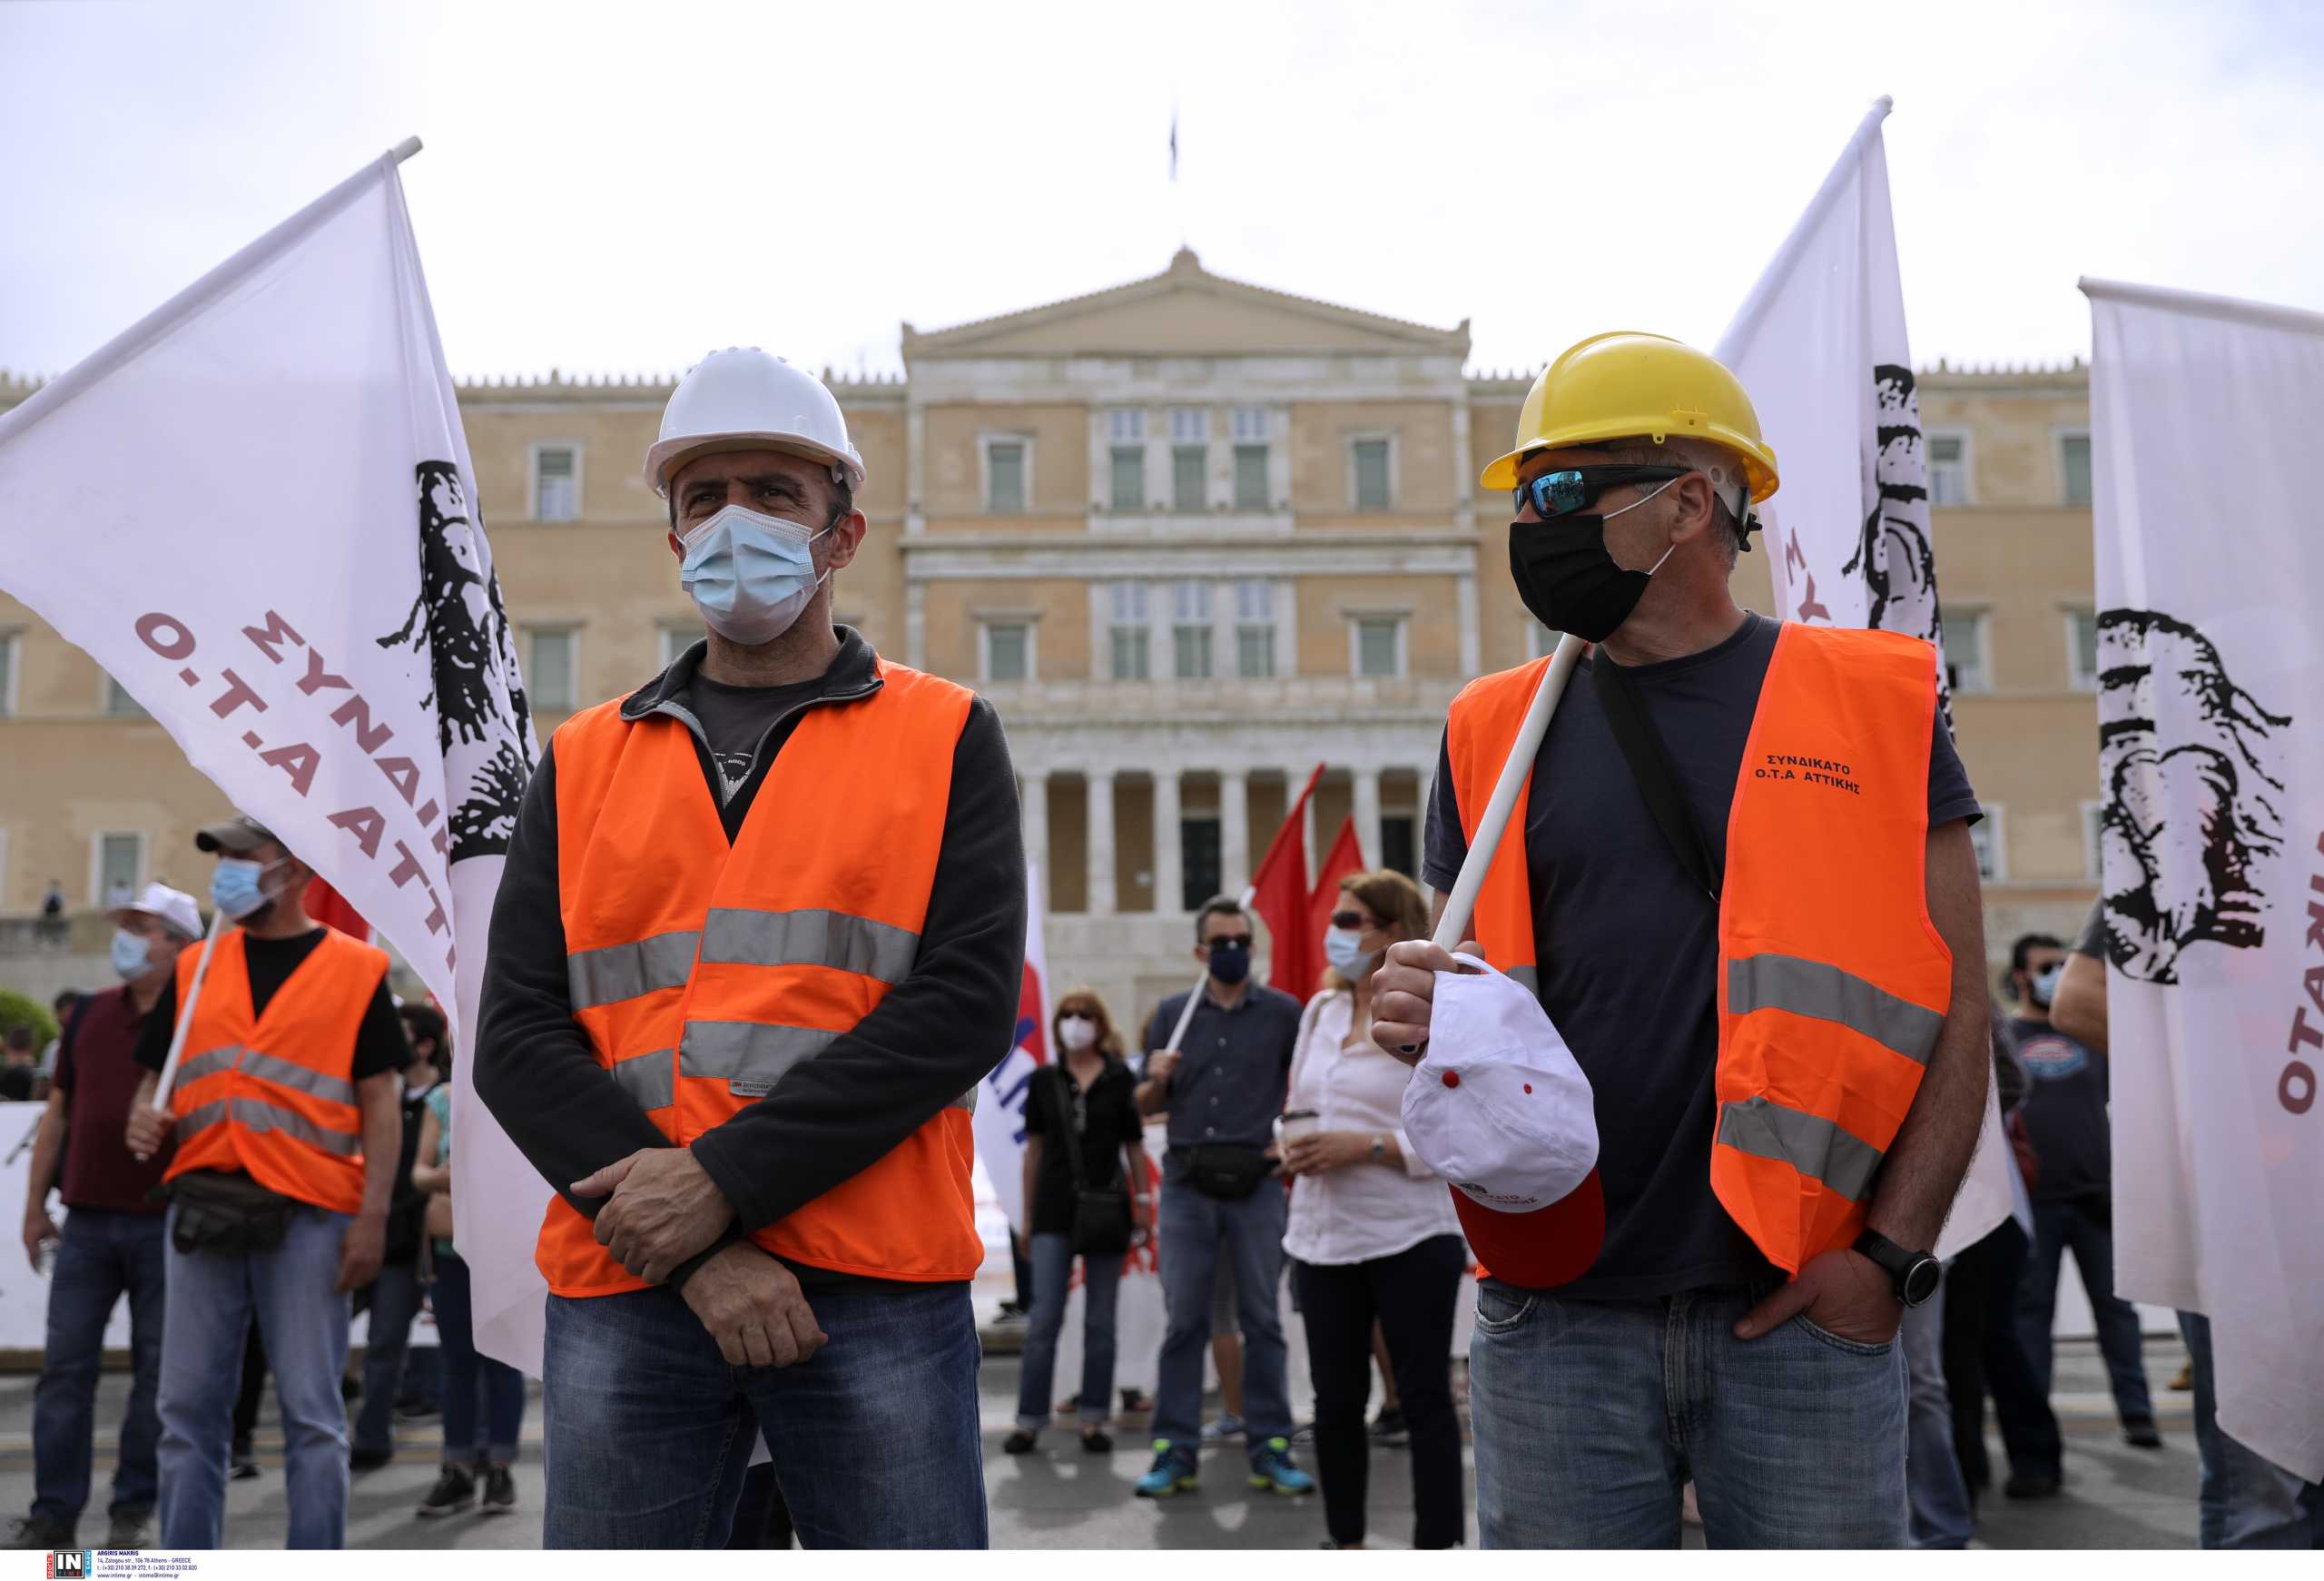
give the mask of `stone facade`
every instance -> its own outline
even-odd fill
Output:
[[[1353,816],[1368,860],[1412,866],[1445,708],[1465,679],[1532,657],[1541,637],[1508,578],[1504,499],[1477,497],[1475,475],[1507,443],[1528,379],[1470,374],[1468,327],[1426,328],[1219,278],[1182,251],[1160,274],[1108,291],[933,333],[903,326],[901,379],[833,381],[869,470],[865,548],[834,584],[834,611],[891,656],[978,687],[1000,710],[1021,779],[1029,845],[1042,865],[1053,984],[1093,983],[1128,1021],[1188,978],[1192,899],[1243,884],[1310,768],[1327,765],[1305,834],[1312,856]],[[2070,927],[2093,890],[2085,809],[2095,801],[2094,695],[2074,675],[2075,620],[2092,608],[2091,514],[2069,499],[2067,443],[2087,426],[2087,377],[2078,369],[2042,374],[1925,373],[1922,417],[1933,441],[1957,438],[1954,500],[1935,514],[1945,606],[1969,652],[1957,710],[1963,752],[1980,793],[1995,805],[1987,900],[1994,954],[2022,926]],[[671,564],[664,507],[638,474],[671,384],[551,379],[465,385],[460,400],[486,514],[544,734],[574,707],[634,689],[700,629]],[[0,595],[0,914],[27,915],[54,875],[81,910],[122,872],[202,886],[190,835],[222,805],[156,725],[118,710],[95,665]],[[1744,558],[1738,596],[1771,608],[1765,556]],[[0,382],[0,408],[27,390]]]

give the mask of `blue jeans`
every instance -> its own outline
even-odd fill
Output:
[[[355,1452],[391,1453],[394,1448],[393,1414],[412,1324],[419,1312],[421,1293],[417,1261],[381,1267],[372,1288],[363,1374],[361,1408],[353,1427],[352,1446]]]
[[[1021,1378],[1017,1426],[1036,1432],[1049,1424],[1057,1348],[1069,1292],[1071,1269],[1076,1257],[1068,1235],[1037,1232],[1029,1237],[1033,1304],[1021,1360]],[[1083,1362],[1078,1414],[1083,1424],[1098,1425],[1108,1420],[1115,1369],[1117,1301],[1123,1260],[1119,1254],[1081,1258],[1084,1280]]]
[[[350,1297],[334,1290],[348,1216],[303,1205],[292,1215],[281,1245],[258,1253],[167,1252],[168,1283],[160,1380],[160,1547],[179,1550],[210,1550],[222,1546],[224,1506],[232,1414],[241,1386],[239,1366],[253,1312],[276,1382],[286,1440],[287,1547],[343,1547],[350,1473],[341,1383],[350,1344]]]
[[[1209,1197],[1185,1181],[1166,1181],[1161,1191],[1159,1265],[1168,1319],[1158,1367],[1154,1436],[1192,1451],[1198,1446],[1205,1356],[1210,1337],[1214,1274],[1224,1258],[1233,1270],[1244,1343],[1244,1398],[1247,1444],[1256,1447],[1293,1431],[1286,1387],[1285,1345],[1279,1310],[1287,1204],[1279,1182],[1270,1178],[1244,1199],[1224,1200]]]
[[[83,1209],[68,1210],[55,1251],[48,1306],[44,1369],[36,1388],[34,1417],[35,1494],[31,1514],[71,1530],[75,1527],[90,1496],[93,1475],[94,1407],[104,1329],[116,1300],[126,1293],[131,1309],[133,1378],[123,1418],[110,1514],[140,1517],[153,1509],[157,1496],[156,1449],[160,1430],[155,1404],[161,1360],[164,1289],[164,1227],[162,1216]]]
[[[438,1252],[431,1299],[439,1335],[443,1460],[448,1466],[477,1462],[503,1466],[515,1462],[527,1402],[525,1375],[505,1363],[478,1354],[473,1343],[471,1274],[467,1263],[455,1253]],[[481,1420],[478,1409],[480,1393],[484,1407]]]
[[[764,1431],[781,1490],[804,1547],[984,1548],[988,1540],[978,1382],[980,1350],[967,1284],[941,1283],[897,1289],[861,1285],[809,1288],[806,1299],[831,1342],[804,1363],[787,1368],[732,1367],[677,1291],[663,1287],[608,1296],[547,1300],[544,1372],[547,1490],[544,1545],[550,1548],[717,1548],[726,1544],[754,1436]]]
[[[1963,1549],[1975,1530],[1966,1482],[1955,1446],[1953,1408],[1944,1370],[1944,1299],[1942,1283],[1923,1305],[1905,1309],[1899,1332],[1906,1360],[1908,1384],[1906,1465],[1910,1544],[1915,1548]]]
[[[1480,1539],[1485,1547],[1678,1547],[1680,1540],[1682,1484],[1691,1477],[1711,1547],[1901,1547],[1906,1539],[1905,1368],[1896,1341],[1875,1347],[1835,1337],[1797,1317],[1754,1341],[1737,1340],[1730,1329],[1768,1287],[1711,1289],[1649,1300],[1566,1300],[1489,1281],[1481,1286],[1470,1359]]]
[[[2100,1210],[2074,1201],[2035,1202],[2034,1248],[2024,1270],[2021,1293],[2020,1324],[2024,1345],[2045,1397],[2053,1383],[2053,1337],[2056,1290],[2062,1256],[2071,1249],[2093,1309],[2099,1347],[2107,1367],[2119,1418],[2125,1428],[2153,1424],[2154,1416],[2142,1362],[2139,1321],[2134,1307],[2114,1292],[2111,1222]]]
[[[2324,1485],[2305,1482],[2227,1435],[2218,1428],[2211,1327],[2207,1316],[2181,1311],[2177,1319],[2191,1357],[2200,1463],[2199,1527],[2201,1547],[2207,1549],[2324,1549]]]

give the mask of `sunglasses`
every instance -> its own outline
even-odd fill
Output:
[[[1606,465],[1548,471],[1521,482],[1514,491],[1514,509],[1521,515],[1530,502],[1538,517],[1546,521],[1594,505],[1607,489],[1629,484],[1670,480],[1683,476],[1693,469],[1656,465]]]
[[[1216,937],[1207,942],[1207,947],[1214,951],[1247,951],[1251,946],[1252,940],[1246,935]]]
[[[1333,913],[1329,919],[1330,925],[1335,928],[1361,933],[1372,931],[1382,925],[1375,923],[1363,914],[1353,910],[1344,910]]]
[[[1094,1024],[1096,1019],[1093,1013],[1078,1010],[1069,1010],[1061,1013],[1059,1019],[1062,1022],[1077,1021],[1092,1023]]]

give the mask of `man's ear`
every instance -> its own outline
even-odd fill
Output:
[[[830,532],[827,568],[834,573],[852,564],[868,531],[868,519],[861,509],[853,509],[833,525]]]
[[[1708,476],[1699,470],[1689,472],[1669,485],[1669,492],[1676,503],[1669,533],[1673,544],[1688,541],[1715,529],[1718,520],[1715,491]]]

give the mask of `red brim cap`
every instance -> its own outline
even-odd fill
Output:
[[[1474,1201],[1456,1188],[1449,1186],[1465,1237],[1480,1265],[1480,1273],[1523,1289],[1546,1290],[1561,1286],[1581,1276],[1595,1262],[1606,1233],[1604,1201],[1599,1172],[1593,1168],[1578,1188],[1550,1206],[1523,1213],[1501,1212]]]

